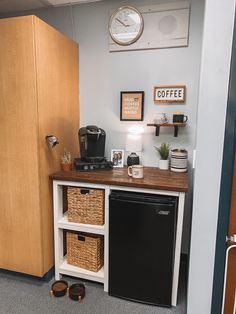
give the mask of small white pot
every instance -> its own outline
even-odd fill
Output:
[[[165,160],[160,159],[159,162],[159,169],[164,170],[168,170],[169,168],[169,159]]]

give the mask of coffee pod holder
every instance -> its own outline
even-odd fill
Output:
[[[69,289],[69,295],[70,299],[75,300],[73,301],[78,301],[80,304],[81,300],[85,297],[85,285],[81,283],[75,283],[77,284],[72,284],[70,288]]]
[[[85,285],[82,283],[77,283],[73,284],[69,287],[67,282],[63,280],[58,280],[53,283],[51,287],[50,294],[51,297],[62,297],[68,294],[69,298],[80,303],[81,301],[85,296]]]
[[[57,280],[59,281],[56,281],[52,284],[50,292],[50,296],[53,297],[61,297],[66,295],[69,289],[68,287],[68,283],[66,281],[62,280]]]

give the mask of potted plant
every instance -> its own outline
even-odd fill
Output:
[[[162,143],[159,147],[155,146],[154,146],[157,152],[159,153],[160,157],[159,164],[159,168],[163,170],[168,170],[169,168],[169,161],[168,156],[169,158],[170,145],[166,143]]]
[[[69,152],[65,149],[64,148],[64,152],[62,156],[61,157],[61,166],[62,170],[67,171],[73,170],[72,169],[72,162],[71,153]]]

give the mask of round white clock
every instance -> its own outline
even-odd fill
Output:
[[[111,38],[119,45],[129,45],[137,41],[140,37],[143,31],[144,25],[143,18],[140,12],[136,8],[129,6],[123,6],[113,13],[110,18],[109,23],[109,30]]]

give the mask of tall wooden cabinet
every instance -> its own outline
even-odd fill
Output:
[[[60,156],[65,148],[71,152],[73,156],[78,155],[78,142],[77,133],[79,128],[78,77],[78,45],[39,19],[34,16],[0,19],[0,162],[0,268],[16,271],[38,276],[42,276],[54,265],[53,250],[53,227],[52,190],[48,175],[60,169]],[[50,134],[58,136],[60,144],[51,149],[46,145],[45,136]]]

